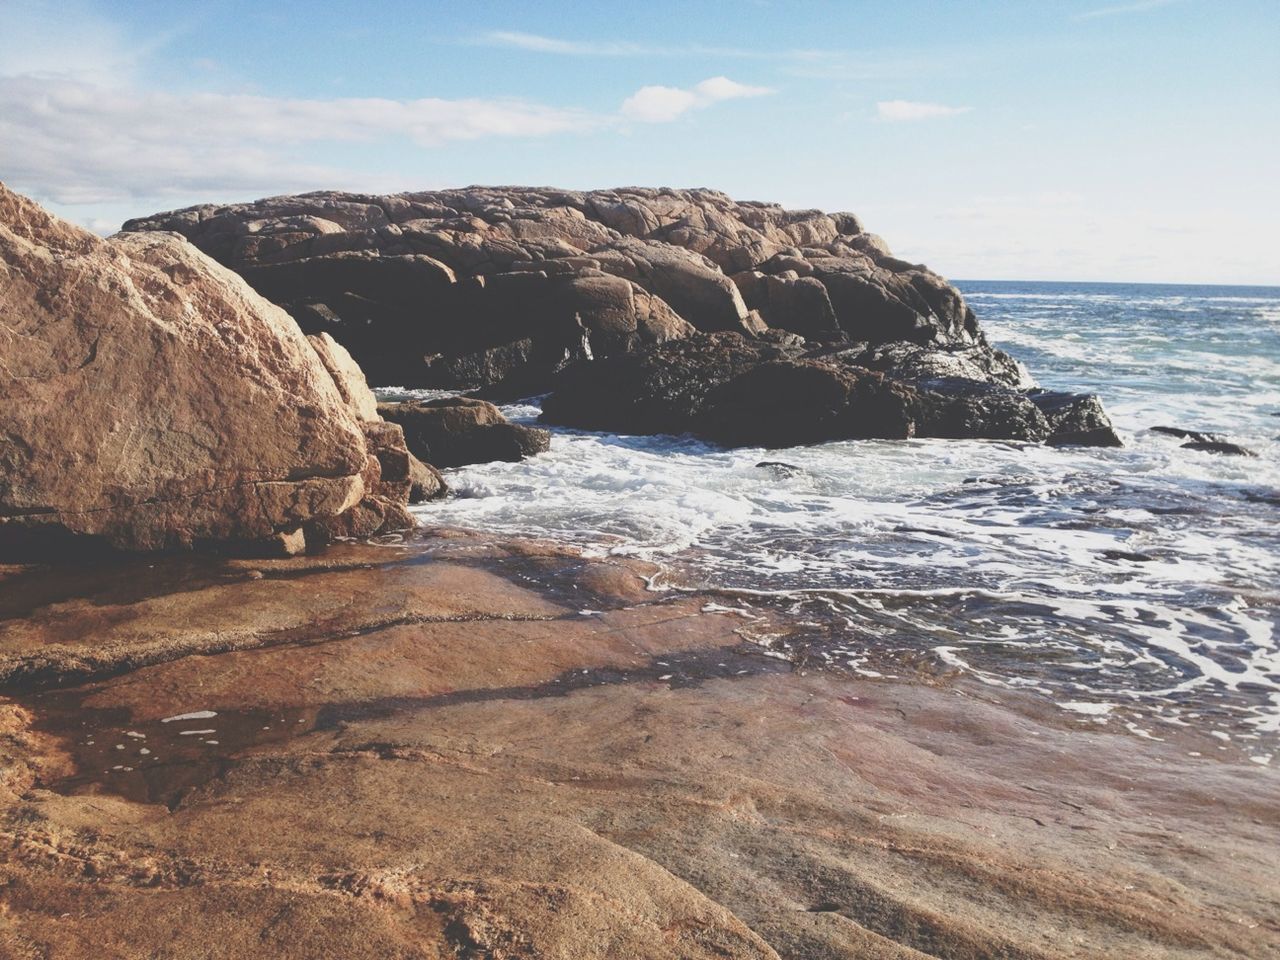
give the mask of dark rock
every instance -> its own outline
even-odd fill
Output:
[[[923,267],[899,260],[851,214],[793,211],[765,203],[738,203],[718,191],[626,188],[583,193],[553,189],[472,187],[467,189],[382,196],[318,193],[218,207],[205,205],[128,222],[126,231],[174,230],[243,276],[263,294],[286,307],[308,333],[328,332],[347,347],[376,382],[454,388],[508,383],[508,389],[541,392],[564,364],[582,356],[606,357],[701,332],[729,331],[753,335],[775,326],[821,341],[909,342],[921,345],[986,348],[972,313],[954,288]]]
[[[694,433],[727,446],[783,447],[838,439],[905,438],[915,435],[914,407],[917,399],[913,390],[865,369],[837,366],[819,359],[769,360],[729,380],[711,392],[691,427]]]
[[[416,504],[442,498],[448,494],[448,487],[443,477],[438,469],[410,454],[409,459],[409,475],[410,481],[409,504]]]
[[[1049,443],[1056,446],[1077,445],[1085,446],[1122,447],[1123,443],[1115,431],[1098,398],[1093,395],[1079,395],[1053,391],[1033,390],[1028,395],[1032,402],[1045,414],[1050,426]]]
[[[1177,438],[1190,440],[1196,442],[1211,442],[1221,439],[1218,435],[1202,432],[1189,430],[1181,428],[1168,426],[1155,426],[1150,428],[1151,432],[1159,433]]]
[[[1157,558],[1149,554],[1111,549],[1101,551],[1101,556],[1105,559],[1109,560],[1135,562],[1141,563],[1154,562]]]
[[[1252,457],[1258,456],[1255,452],[1232,442],[1220,440],[1193,440],[1186,443],[1181,444],[1181,448],[1216,454]]]
[[[1254,457],[1256,453],[1217,434],[1190,430],[1167,426],[1154,426],[1150,431],[1188,440],[1180,448],[1225,455],[1232,455]]]
[[[795,465],[779,461],[762,461],[754,465],[756,468],[768,470],[772,473],[779,476],[796,476],[804,473],[803,469]]]
[[[798,357],[803,351],[803,342],[779,343],[749,339],[733,332],[702,335],[663,344],[661,349],[646,349],[568,368],[555,382],[555,390],[543,400],[543,421],[580,428],[642,434],[687,432],[701,413],[710,392],[765,361]]]
[[[509,423],[493,403],[469,397],[451,397],[420,402],[378,404],[378,411],[383,418],[402,427],[409,449],[414,455],[441,468],[448,468],[495,461],[515,462],[549,449],[550,435],[547,431]]]
[[[1115,442],[1109,423],[1094,398],[1026,391],[965,378],[934,378],[922,381],[902,380],[859,364],[865,350],[812,347],[796,336],[744,337],[736,333],[699,334],[601,361],[574,365],[561,374],[543,405],[544,421],[581,428],[637,433],[691,433],[727,445],[785,446],[834,440],[913,437],[968,438],[1038,442]]]

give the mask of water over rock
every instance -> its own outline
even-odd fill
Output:
[[[380,420],[360,370],[345,350],[326,336],[309,340],[288,315],[180,237],[163,233],[121,234],[106,241],[67,223],[0,184],[0,548],[23,554],[76,535],[116,548],[143,550],[189,547],[208,542],[255,543],[286,553],[302,549],[308,536],[360,535],[412,523],[402,508],[408,493],[406,452],[400,429]]]

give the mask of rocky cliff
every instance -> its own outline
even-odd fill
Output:
[[[343,347],[323,336],[309,340],[284,311],[259,296],[240,278],[173,234],[122,234],[105,241],[57,218],[0,185],[0,550],[26,552],[68,535],[87,535],[114,547],[142,550],[185,547],[211,541],[238,541],[295,553],[311,539],[404,527],[412,522],[403,508],[409,489],[407,451],[399,428],[380,419],[362,374]]]

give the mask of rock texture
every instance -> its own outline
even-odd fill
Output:
[[[182,565],[135,562],[78,571],[0,568],[0,957],[25,958],[453,958],[651,960],[919,960],[923,958],[1037,960],[1255,960],[1280,954],[1279,774],[1194,727],[1170,727],[1149,741],[998,687],[865,679],[807,657],[803,669],[751,651],[751,621],[723,607],[724,595],[646,590],[647,567],[617,558],[581,558],[554,547],[457,537],[385,547],[343,543],[316,557],[251,562],[193,557]],[[783,619],[757,625],[771,640],[788,629]]]
[[[106,241],[56,218],[0,184],[0,547],[28,551],[67,535],[89,536],[113,547],[138,550],[190,547],[208,541],[257,542],[288,553],[303,548],[306,530],[323,537],[406,525],[407,468],[397,474],[406,452],[399,430],[381,421],[359,369],[346,351],[325,336],[309,341],[285,312],[257,295],[243,280],[173,234],[123,234]]]
[[[1020,389],[1000,383],[1016,376],[1011,367],[984,381],[953,376],[904,379],[893,364],[880,371],[866,364],[866,357],[884,355],[861,345],[845,349],[815,347],[796,335],[749,337],[734,333],[700,335],[567,369],[558,379],[554,390],[544,401],[544,420],[559,425],[637,433],[692,433],[722,444],[776,447],[846,439],[970,438],[1112,445],[1120,443],[1095,398]],[[936,371],[968,370],[967,349],[931,352],[928,362]]]
[[[771,326],[816,339],[969,347],[1002,358],[986,346],[975,319],[958,292],[930,270],[895,258],[852,214],[786,210],[774,204],[735,201],[717,191],[630,188],[585,192],[537,188],[476,188],[379,196],[325,192],[226,206],[205,205],[128,222],[125,230],[177,230],[290,311],[308,331],[327,330],[346,345],[377,382],[448,387],[474,387],[508,380],[534,392],[550,373],[576,358],[610,356],[704,331],[755,334]]]
[[[378,404],[377,411],[384,419],[403,428],[406,440],[413,455],[442,468],[497,461],[515,462],[550,449],[550,435],[548,431],[510,423],[497,407],[487,401],[466,397],[449,397],[425,401]]]

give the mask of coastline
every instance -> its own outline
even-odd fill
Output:
[[[1065,721],[1060,712],[965,683],[878,680],[792,666],[743,639],[743,621],[706,595],[649,592],[650,564],[591,557],[554,545],[443,529],[394,545],[337,544],[319,556],[284,560],[142,559],[108,568],[3,568],[8,604],[0,628],[5,680],[2,819],[7,916],[0,938],[15,953],[161,954],[215,936],[227,955],[584,955],[606,942],[621,956],[1256,957],[1280,945],[1280,891],[1265,853],[1280,842],[1276,771]],[[209,710],[216,716],[189,722],[165,719]]]

